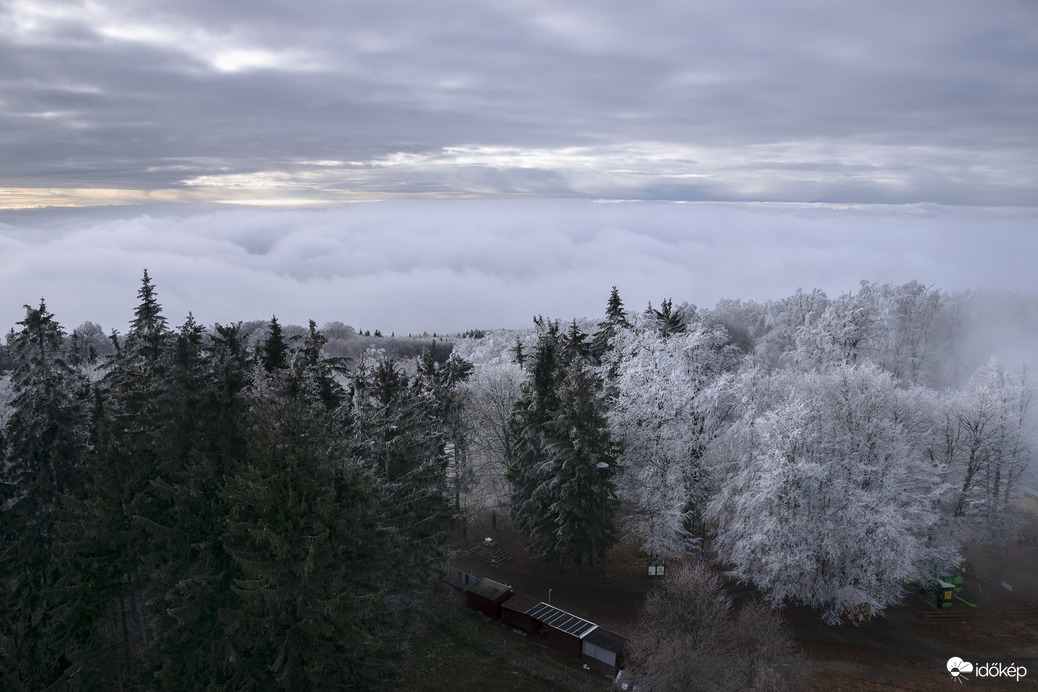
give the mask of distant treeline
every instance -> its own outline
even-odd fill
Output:
[[[385,336],[378,330],[360,331],[351,326],[335,320],[321,327],[320,331],[325,340],[323,348],[327,356],[357,360],[369,349],[381,350],[386,357],[398,359],[411,359],[419,357],[428,352],[436,362],[445,362],[450,355],[454,344],[448,336],[428,335],[398,337],[394,335]],[[73,331],[66,346],[77,362],[95,363],[100,359],[113,355],[125,337],[116,332],[106,333],[101,326],[87,320]],[[270,321],[260,320],[251,320],[240,323],[239,330],[246,343],[253,347],[267,336]],[[6,337],[6,343],[0,344],[0,373],[10,370],[12,363],[10,357],[10,346],[15,333],[13,327]],[[307,327],[289,324],[281,327],[286,339],[301,338],[307,333]],[[483,333],[478,330],[471,330],[462,334],[462,338],[474,337]]]

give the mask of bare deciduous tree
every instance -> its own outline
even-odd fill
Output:
[[[748,604],[733,616],[733,604],[717,575],[701,564],[677,569],[650,591],[643,606],[629,651],[630,674],[644,692],[680,690],[795,690],[804,688],[808,670],[777,613],[761,604]]]

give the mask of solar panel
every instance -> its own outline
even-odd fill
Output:
[[[542,602],[525,612],[535,620],[571,635],[580,638],[597,628],[596,624],[561,610]]]

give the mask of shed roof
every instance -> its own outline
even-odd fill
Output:
[[[475,583],[468,586],[467,591],[474,593],[477,595],[492,601],[511,591],[512,587],[500,583],[486,578],[480,578]]]
[[[582,638],[597,627],[595,624],[542,602],[525,612],[539,622],[578,638]]]
[[[513,611],[526,614],[540,603],[537,600],[524,594],[517,594],[502,604],[502,608],[506,608]]]
[[[605,629],[598,627],[586,635],[584,640],[596,646],[611,652],[619,653],[629,641],[627,638]]]

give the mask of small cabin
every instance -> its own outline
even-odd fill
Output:
[[[550,647],[572,658],[579,660],[582,655],[581,640],[598,626],[591,622],[545,603],[541,602],[526,613],[537,623],[547,630],[548,643]]]
[[[583,660],[594,670],[614,676],[623,664],[623,653],[629,640],[623,636],[598,626],[582,639],[582,648]]]
[[[528,613],[541,603],[534,598],[521,594],[516,594],[502,604],[502,620],[513,629],[521,630],[531,637],[537,637],[540,633],[540,623],[536,621]]]
[[[479,611],[491,619],[501,619],[501,607],[503,603],[511,598],[514,594],[512,587],[486,578],[481,578],[466,588],[467,596],[467,604],[469,608]]]

